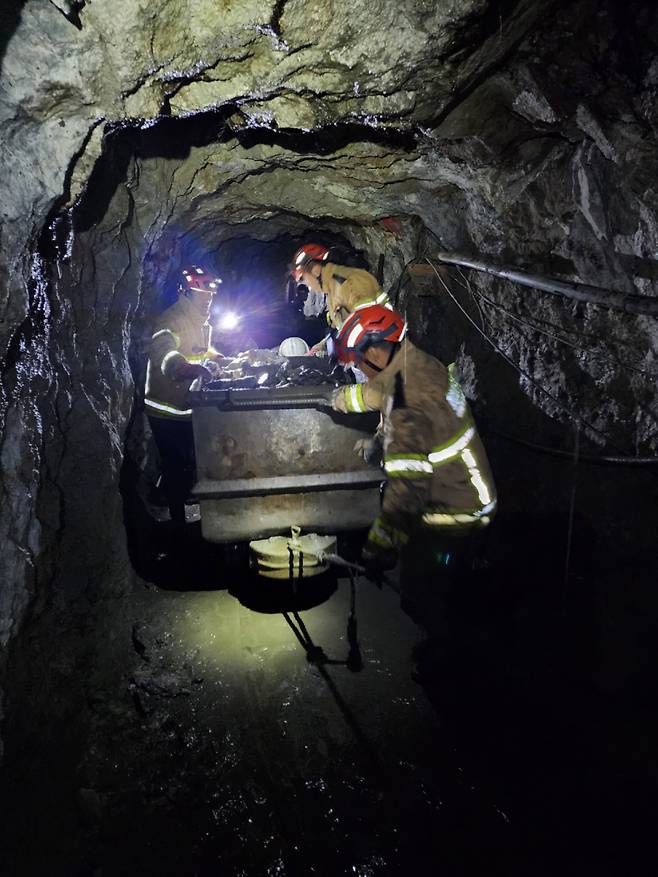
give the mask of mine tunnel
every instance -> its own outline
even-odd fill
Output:
[[[5,0],[0,11],[0,137],[4,162],[0,224],[1,340],[0,871],[9,875],[430,875],[625,875],[655,872],[658,609],[656,582],[658,275],[658,10],[650,0],[480,0],[383,2],[295,0],[145,4],[132,0]],[[196,465],[177,513],[173,511],[148,403],[154,339],[165,344],[156,364],[189,362],[165,316],[195,288],[196,269],[217,284],[201,321],[217,359],[182,378]],[[405,351],[446,380],[441,399],[465,427],[442,442],[421,443],[439,388],[410,368],[390,385],[378,410],[336,409],[338,395],[362,402],[379,377],[341,364],[340,355],[358,339],[364,306],[397,323],[383,372]],[[444,502],[415,522],[384,569],[367,561],[373,529],[408,481],[437,484],[454,450],[481,499],[480,511],[467,515]],[[327,321],[330,296],[294,281],[295,255],[313,243],[342,285],[350,271],[367,272],[381,298]],[[429,518],[441,533],[456,520],[478,538],[423,548]],[[493,473],[490,484],[466,452],[476,429]],[[355,450],[383,429],[381,457],[367,463]],[[394,424],[407,425],[412,445],[393,460]]]

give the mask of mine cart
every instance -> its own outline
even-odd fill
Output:
[[[340,414],[333,412],[328,403],[332,387],[322,386],[257,387],[250,390],[211,386],[191,393],[191,401],[198,479],[194,492],[200,503],[202,533],[205,539],[218,543],[233,543],[289,533],[292,526],[322,534],[368,527],[378,513],[381,470],[365,463],[354,451],[355,442],[373,435],[378,419],[376,415]]]

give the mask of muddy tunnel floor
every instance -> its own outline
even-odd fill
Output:
[[[131,595],[46,607],[28,630],[28,647],[14,674],[24,695],[14,704],[3,786],[3,873],[14,875],[391,875],[403,874],[564,875],[640,873],[630,863],[646,859],[655,818],[655,673],[640,680],[643,693],[611,693],[596,681],[593,635],[574,604],[566,616],[556,600],[554,582],[535,583],[533,604],[524,597],[525,582],[480,575],[464,595],[457,636],[447,645],[418,647],[424,633],[401,610],[396,589],[360,578],[356,582],[356,638],[347,631],[351,594],[348,577],[309,579],[292,604],[287,583],[260,580],[254,586],[219,566],[213,549],[205,547],[185,572],[165,557],[161,586],[136,579]],[[307,636],[328,660],[312,663],[300,642]]]

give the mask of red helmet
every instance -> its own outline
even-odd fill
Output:
[[[221,283],[221,279],[209,273],[202,267],[194,265],[183,269],[181,275],[178,287],[179,291],[185,294],[191,291],[198,291],[214,293],[217,291]]]
[[[329,249],[322,245],[314,243],[307,243],[297,250],[293,258],[293,263],[291,273],[296,282],[300,282],[302,278],[302,274],[305,267],[309,261],[327,261],[329,254]]]
[[[344,365],[357,364],[367,349],[371,346],[385,341],[395,343],[402,341],[406,334],[407,325],[403,316],[390,308],[376,304],[362,306],[349,315],[338,332],[335,341],[335,346],[338,362]]]

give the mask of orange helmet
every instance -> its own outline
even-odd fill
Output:
[[[402,341],[406,334],[407,325],[403,316],[390,308],[376,305],[366,305],[356,309],[346,320],[338,332],[335,341],[335,349],[338,361],[343,365],[357,365],[367,349],[371,346],[385,341],[395,343]]]
[[[185,294],[191,291],[198,291],[214,293],[217,291],[221,283],[221,279],[207,272],[204,268],[195,265],[187,267],[182,270],[178,287],[179,291]]]
[[[291,270],[291,274],[297,283],[301,282],[303,272],[308,262],[313,261],[327,261],[329,254],[329,249],[322,245],[314,243],[307,243],[297,250],[293,258],[293,264]]]

